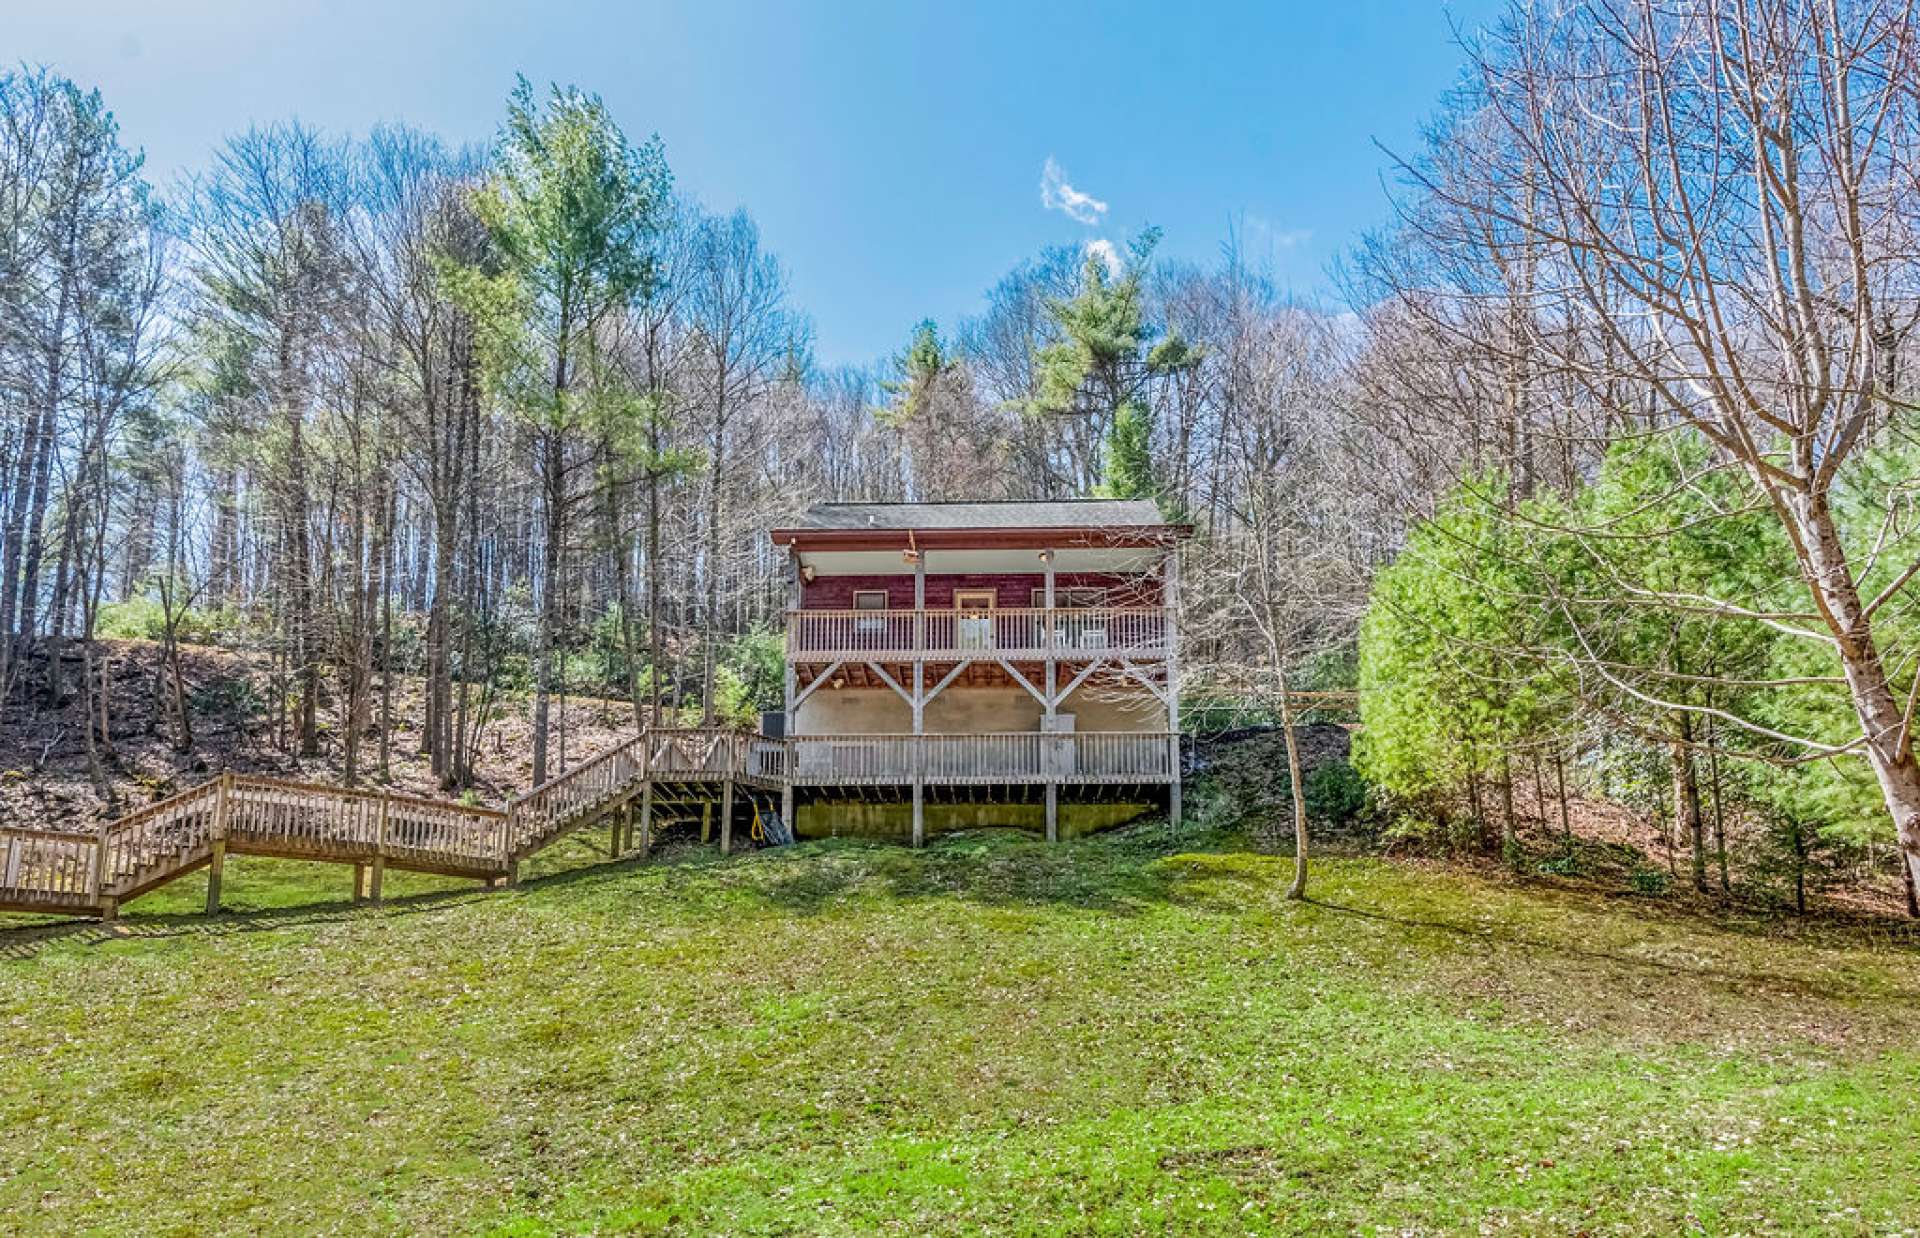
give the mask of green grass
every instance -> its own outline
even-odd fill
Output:
[[[558,872],[508,893],[396,876],[385,909],[344,907],[347,871],[236,859],[227,871],[231,916],[197,919],[197,881],[135,903],[121,929],[0,933],[0,1124],[0,1229],[139,1232],[960,1231],[1277,1231],[1889,1232],[1920,1225],[1916,954],[1881,940],[1685,918],[1654,903],[1355,858],[1319,863],[1312,904],[1281,899],[1291,862],[1145,827],[1053,849],[1014,835],[960,835],[918,854],[893,846],[825,842],[723,862],[704,855]]]

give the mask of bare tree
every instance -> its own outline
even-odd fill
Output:
[[[1518,297],[1531,363],[1582,386],[1596,402],[1632,401],[1642,428],[1688,427],[1745,472],[1790,541],[1808,606],[1797,614],[1760,614],[1730,598],[1669,596],[1659,602],[1774,623],[1832,653],[1843,673],[1859,736],[1834,751],[1865,754],[1910,865],[1920,865],[1920,765],[1914,758],[1917,681],[1879,624],[1920,575],[1920,556],[1909,542],[1847,525],[1834,508],[1835,488],[1875,442],[1913,428],[1914,405],[1902,393],[1902,351],[1920,311],[1914,187],[1920,166],[1920,28],[1908,0],[1841,0],[1789,7],[1756,0],[1557,0],[1514,7],[1493,35],[1470,46],[1476,77],[1473,106],[1429,162],[1407,164],[1408,175],[1438,202],[1526,251],[1530,274]],[[1900,528],[1890,507],[1880,528]]]
[[[742,210],[729,215],[703,219],[696,227],[685,283],[696,399],[705,424],[707,452],[704,509],[701,701],[703,720],[710,725],[715,716],[714,690],[718,648],[724,629],[720,608],[723,579],[722,491],[728,460],[728,434],[734,419],[770,388],[781,362],[791,359],[804,343],[798,321],[786,310],[784,277],[776,257],[762,248],[757,227]]]

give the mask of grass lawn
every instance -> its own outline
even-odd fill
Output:
[[[236,858],[228,867],[229,916],[198,919],[199,879],[133,904],[119,931],[0,932],[0,1229],[121,1232],[1036,1231],[1518,1230],[1540,1232],[1901,1232],[1920,1226],[1920,954],[1867,936],[1705,920],[1647,902],[1360,858],[1320,862],[1312,904],[1282,900],[1290,861],[1148,826],[1057,847],[998,833],[957,836],[918,854],[893,846],[822,842],[723,862],[705,853],[554,873],[509,893],[394,876],[385,909],[342,907],[349,871]]]

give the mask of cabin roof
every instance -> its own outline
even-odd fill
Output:
[[[854,531],[1056,529],[1137,529],[1167,525],[1154,502],[1146,500],[1071,499],[1040,501],[901,502],[815,503],[793,527],[797,531]]]

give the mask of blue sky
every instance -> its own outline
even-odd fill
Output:
[[[823,362],[866,362],[899,347],[922,316],[951,327],[1013,265],[1051,242],[1121,241],[1148,223],[1165,229],[1164,255],[1208,261],[1235,227],[1249,252],[1299,296],[1325,295],[1327,261],[1385,214],[1379,142],[1405,151],[1460,67],[1452,24],[1473,28],[1497,11],[1496,0],[1349,0],[1335,4],[1275,0],[1191,5],[1023,2],[871,3],[560,3],[511,6],[470,1],[0,0],[0,57],[42,62],[102,91],[162,185],[204,164],[220,138],[253,122],[293,116],[335,132],[361,132],[379,120],[406,120],[460,142],[491,139],[515,71],[600,92],[632,136],[659,131],[679,183],[713,208],[749,207],[789,269],[796,302],[812,315]]]

